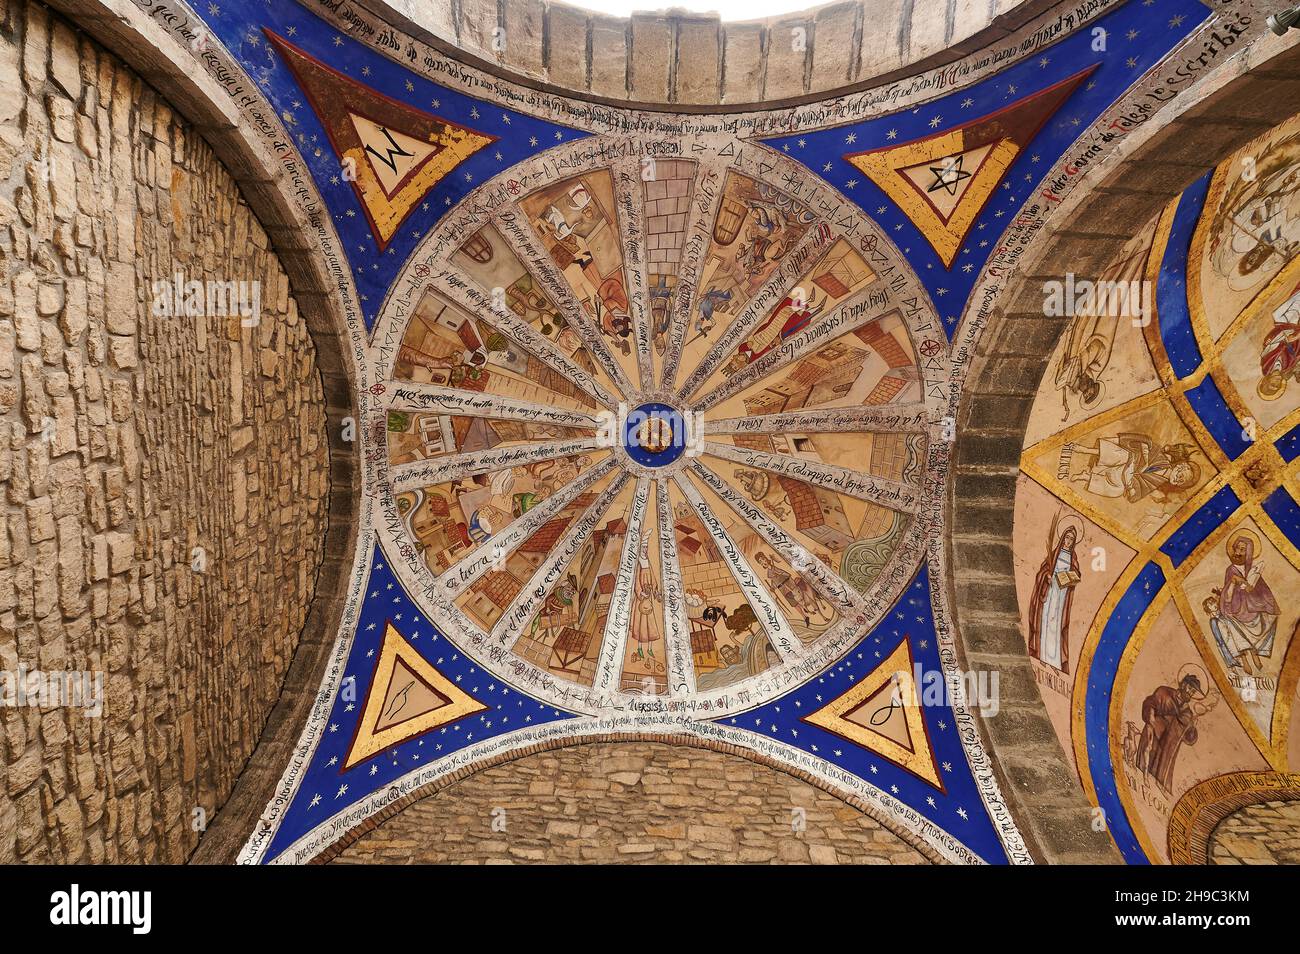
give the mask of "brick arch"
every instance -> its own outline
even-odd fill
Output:
[[[293,191],[282,184],[278,163],[242,125],[227,95],[203,70],[197,70],[191,55],[133,4],[102,0],[50,0],[50,5],[150,84],[207,142],[233,178],[282,265],[315,349],[324,400],[330,473],[324,551],[308,613],[279,697],[266,723],[254,751],[226,802],[221,806],[191,859],[200,862],[226,862],[234,857],[269,800],[304,723],[338,629],[355,545],[355,516],[359,507],[360,485],[354,445],[343,440],[345,419],[355,420],[354,370],[348,357],[352,347],[340,304],[321,260],[304,237],[312,231],[288,197]]]
[[[963,667],[1001,671],[1002,707],[998,717],[981,720],[1008,803],[1037,860],[1061,863],[1116,863],[1120,859],[1108,835],[1092,830],[1092,808],[1044,710],[1026,651],[1014,577],[1012,523],[1020,454],[1039,384],[1067,320],[1042,314],[1043,283],[1068,271],[1095,275],[1120,256],[1125,245],[1189,185],[1245,144],[1290,116],[1277,105],[1300,102],[1300,46],[1294,46],[1248,70],[1240,61],[1172,102],[1173,115],[1160,114],[1133,134],[1120,161],[1085,177],[1058,215],[1068,225],[1051,235],[1026,257],[980,339],[961,400],[953,459],[950,553],[951,581]]]
[[[1272,772],[1237,772],[1208,779],[1194,786],[1181,796],[1171,815],[1168,834],[1168,850],[1173,863],[1202,865],[1210,863],[1215,839],[1220,825],[1233,815],[1251,807],[1276,802],[1300,803],[1300,774]]]
[[[880,808],[853,796],[843,794],[818,777],[749,749],[708,738],[658,733],[637,732],[550,739],[510,752],[496,755],[471,763],[392,802],[362,823],[348,830],[313,859],[312,863],[327,863],[347,853],[349,848],[414,805],[452,789],[459,783],[499,766],[518,764],[542,753],[613,744],[614,749],[639,743],[655,743],[667,749],[691,749],[708,751],[738,758],[800,781],[849,806],[920,856],[921,861],[941,865],[946,861],[927,843],[895,822]],[[683,790],[694,788],[698,781],[692,772],[690,781],[683,786]],[[485,815],[496,802],[485,802],[482,807]],[[509,800],[508,793],[502,795],[503,800]]]

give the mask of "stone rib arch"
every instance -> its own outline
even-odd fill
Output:
[[[850,0],[805,5],[793,0],[787,13],[756,20],[720,22],[717,15],[674,10],[620,17],[589,12],[580,4],[519,0],[425,4],[401,0],[367,0],[366,6],[403,31],[488,72],[552,92],[612,105],[695,112],[714,112],[796,105],[823,100],[951,63],[1010,34],[1053,5],[1050,0],[986,0],[933,7],[920,0]]]
[[[1239,772],[1212,778],[1198,784],[1183,795],[1175,807],[1171,821],[1168,840],[1170,855],[1176,864],[1211,864],[1214,843],[1219,825],[1233,815],[1245,809],[1274,802],[1294,802],[1300,799],[1300,775],[1284,773],[1251,773]]]

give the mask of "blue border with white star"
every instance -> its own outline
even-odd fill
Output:
[[[272,861],[296,840],[346,808],[387,787],[409,773],[474,744],[522,729],[573,717],[571,713],[543,703],[506,685],[445,639],[422,614],[393,573],[381,547],[374,546],[368,584],[342,680],[356,691],[336,694],[325,731],[263,861]],[[362,709],[389,621],[432,667],[488,709],[384,750],[344,771],[343,767]]]
[[[956,718],[946,693],[934,700],[935,687],[944,674],[932,608],[929,567],[926,563],[886,617],[837,663],[782,697],[739,715],[717,720],[719,724],[749,731],[810,753],[903,802],[989,863],[1008,863],[1006,852],[970,769]],[[877,669],[904,640],[908,641],[913,662],[923,677],[914,681],[935,762],[943,785],[942,790],[877,754],[803,720],[850,691],[855,682]],[[985,674],[985,690],[994,691],[989,674]],[[974,708],[977,700],[966,700]]]
[[[274,108],[322,196],[351,268],[367,330],[372,331],[384,298],[403,264],[440,219],[478,185],[548,148],[589,136],[586,132],[542,120],[474,98],[421,77],[341,32],[289,0],[228,0],[206,3],[199,0],[196,7],[211,31],[233,55]],[[265,27],[352,80],[418,110],[499,138],[462,162],[435,185],[401,225],[381,253],[352,184],[342,178],[340,159],[334,152],[324,128],[290,70],[264,37]]]
[[[356,691],[336,694],[321,740],[262,861],[271,862],[301,837],[344,810],[390,786],[410,772],[486,739],[575,716],[509,687],[447,641],[421,613],[390,568],[382,548],[373,547],[370,576],[342,682]],[[905,803],[989,862],[1006,862],[1006,854],[971,773],[953,712],[947,700],[928,700],[924,681],[917,684],[930,744],[943,781],[943,791],[884,758],[801,720],[850,690],[855,681],[874,670],[906,638],[914,661],[926,673],[943,673],[931,605],[929,568],[923,566],[888,616],[839,661],[817,676],[773,702],[717,722],[778,740],[823,759]],[[418,736],[366,759],[346,771],[342,767],[361,715],[386,626],[390,621],[428,663],[489,710]]]
[[[951,340],[978,276],[1024,203],[1051,201],[1037,195],[1046,174],[1088,128],[1132,86],[1212,13],[1200,0],[1133,0],[1045,50],[1041,55],[1024,60],[980,82],[916,108],[816,132],[794,133],[761,141],[799,161],[862,209],[895,242],[917,273],[932,299]],[[844,159],[845,155],[901,144],[943,132],[1001,110],[1058,83],[1095,64],[1097,68],[1048,121],[1009,167],[997,192],[986,202],[949,269],[909,217],[870,179]],[[1095,29],[1106,30],[1106,50],[1094,50]]]

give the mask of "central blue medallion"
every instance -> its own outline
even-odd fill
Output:
[[[629,412],[623,426],[623,442],[625,451],[634,462],[649,467],[662,467],[677,461],[685,451],[687,438],[685,421],[680,413],[668,405],[660,403],[645,403]]]

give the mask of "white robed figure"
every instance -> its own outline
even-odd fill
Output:
[[[1060,515],[1052,520],[1048,537],[1049,545],[1047,554],[1037,573],[1030,609],[1029,644],[1030,654],[1052,668],[1064,673],[1069,672],[1069,647],[1068,640],[1071,602],[1074,589],[1082,579],[1075,551],[1080,532],[1074,525],[1068,525],[1057,535]]]
[[[1074,582],[1063,585],[1061,581],[1071,577],[1073,551],[1062,547],[1058,553],[1041,614],[1041,642],[1040,657],[1042,662],[1059,670],[1063,668],[1061,655],[1062,631],[1067,604]]]

